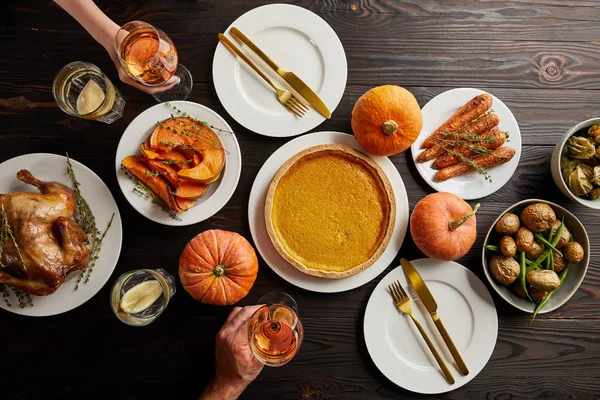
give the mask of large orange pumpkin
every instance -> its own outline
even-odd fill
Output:
[[[412,145],[420,133],[423,123],[421,110],[414,96],[407,90],[399,86],[391,85],[385,85],[370,89],[357,100],[352,112],[352,129],[356,139],[364,149],[375,155],[388,156],[402,152]]]
[[[193,298],[207,304],[220,305],[232,305],[247,295],[254,283],[258,272],[258,262],[255,251],[248,241],[237,233],[220,230],[209,230],[201,233],[195,237],[189,242],[180,256],[179,265],[179,275],[184,288]]]
[[[473,245],[476,239],[476,219],[475,214],[480,205],[472,209],[469,204],[454,194],[443,192],[428,195],[419,201],[414,208],[410,221],[411,236],[419,249],[429,257],[446,261],[458,259],[467,253]]]

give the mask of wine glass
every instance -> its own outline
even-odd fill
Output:
[[[292,359],[299,349],[303,339],[303,326],[297,315],[298,309],[297,304],[291,296],[285,293],[277,292],[270,292],[259,299],[258,304],[265,304],[251,316],[248,325],[248,337],[251,349],[257,359],[268,366],[275,367],[284,365]]]
[[[120,28],[115,37],[114,45],[122,68],[130,77],[146,86],[157,86],[165,83],[174,75],[180,79],[176,85],[165,91],[153,94],[154,98],[159,102],[175,100],[185,100],[191,92],[193,83],[191,74],[183,65],[179,64],[177,51],[172,41],[164,32],[148,23],[141,21],[133,21],[127,23]]]

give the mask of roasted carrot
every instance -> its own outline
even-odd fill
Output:
[[[480,140],[478,141],[467,142],[463,145],[457,148],[454,148],[452,153],[447,153],[441,156],[436,160],[434,162],[431,167],[438,170],[455,164],[461,162],[462,157],[469,158],[477,154],[477,147],[489,150],[495,150],[505,143],[507,136],[505,132],[498,129],[494,129],[484,133],[479,136]]]
[[[420,153],[416,160],[418,162],[426,162],[434,159],[445,153],[444,147],[447,148],[451,148],[455,147],[451,143],[447,144],[442,143],[446,139],[453,141],[458,140],[458,141],[463,140],[460,135],[479,135],[495,127],[500,121],[498,116],[492,113],[484,116],[475,122],[465,127],[450,135],[448,134],[441,134],[433,140],[437,145],[427,149]]]
[[[473,159],[472,161],[475,165],[484,169],[491,168],[500,165],[509,161],[515,156],[515,150],[512,148],[504,146],[494,150],[492,154],[478,157]],[[474,166],[466,162],[462,162],[442,169],[437,172],[435,179],[439,181],[443,181],[459,175],[461,175],[475,170]]]
[[[484,93],[473,98],[462,107],[424,141],[421,147],[424,148],[431,148],[434,144],[433,139],[435,135],[446,131],[453,132],[463,127],[471,121],[484,113],[491,108],[493,100],[491,94]]]

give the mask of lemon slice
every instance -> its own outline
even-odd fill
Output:
[[[150,280],[139,283],[127,291],[123,296],[120,303],[120,306],[123,311],[128,314],[134,314],[142,312],[151,306],[162,294],[163,290],[161,284],[155,280]]]
[[[80,93],[77,99],[77,112],[81,115],[89,114],[99,108],[105,98],[105,94],[101,87],[91,78],[86,84],[83,89]]]

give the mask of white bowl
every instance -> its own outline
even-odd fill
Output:
[[[590,245],[588,235],[582,223],[571,213],[559,205],[544,200],[534,199],[528,199],[515,204],[503,211],[493,223],[488,231],[484,241],[484,246],[482,252],[482,263],[486,277],[493,288],[502,298],[517,309],[530,313],[534,312],[536,304],[513,293],[509,287],[499,284],[493,279],[489,270],[488,261],[495,252],[486,249],[485,246],[489,244],[497,245],[500,238],[494,229],[499,219],[507,212],[512,212],[518,215],[525,206],[532,203],[545,203],[552,207],[556,214],[558,220],[564,219],[565,225],[572,235],[574,240],[580,243],[584,250],[585,254],[583,259],[580,263],[572,265],[566,278],[561,286],[539,313],[539,314],[550,312],[560,307],[569,300],[579,287],[585,276],[588,267],[590,256]]]
[[[600,209],[600,199],[596,200],[590,200],[573,194],[568,187],[562,174],[560,166],[560,160],[565,144],[571,136],[581,130],[589,127],[595,124],[600,124],[600,118],[592,118],[577,124],[568,130],[559,143],[555,146],[551,160],[551,170],[553,179],[558,188],[560,189],[563,194],[572,200],[589,208],[596,209]]]

